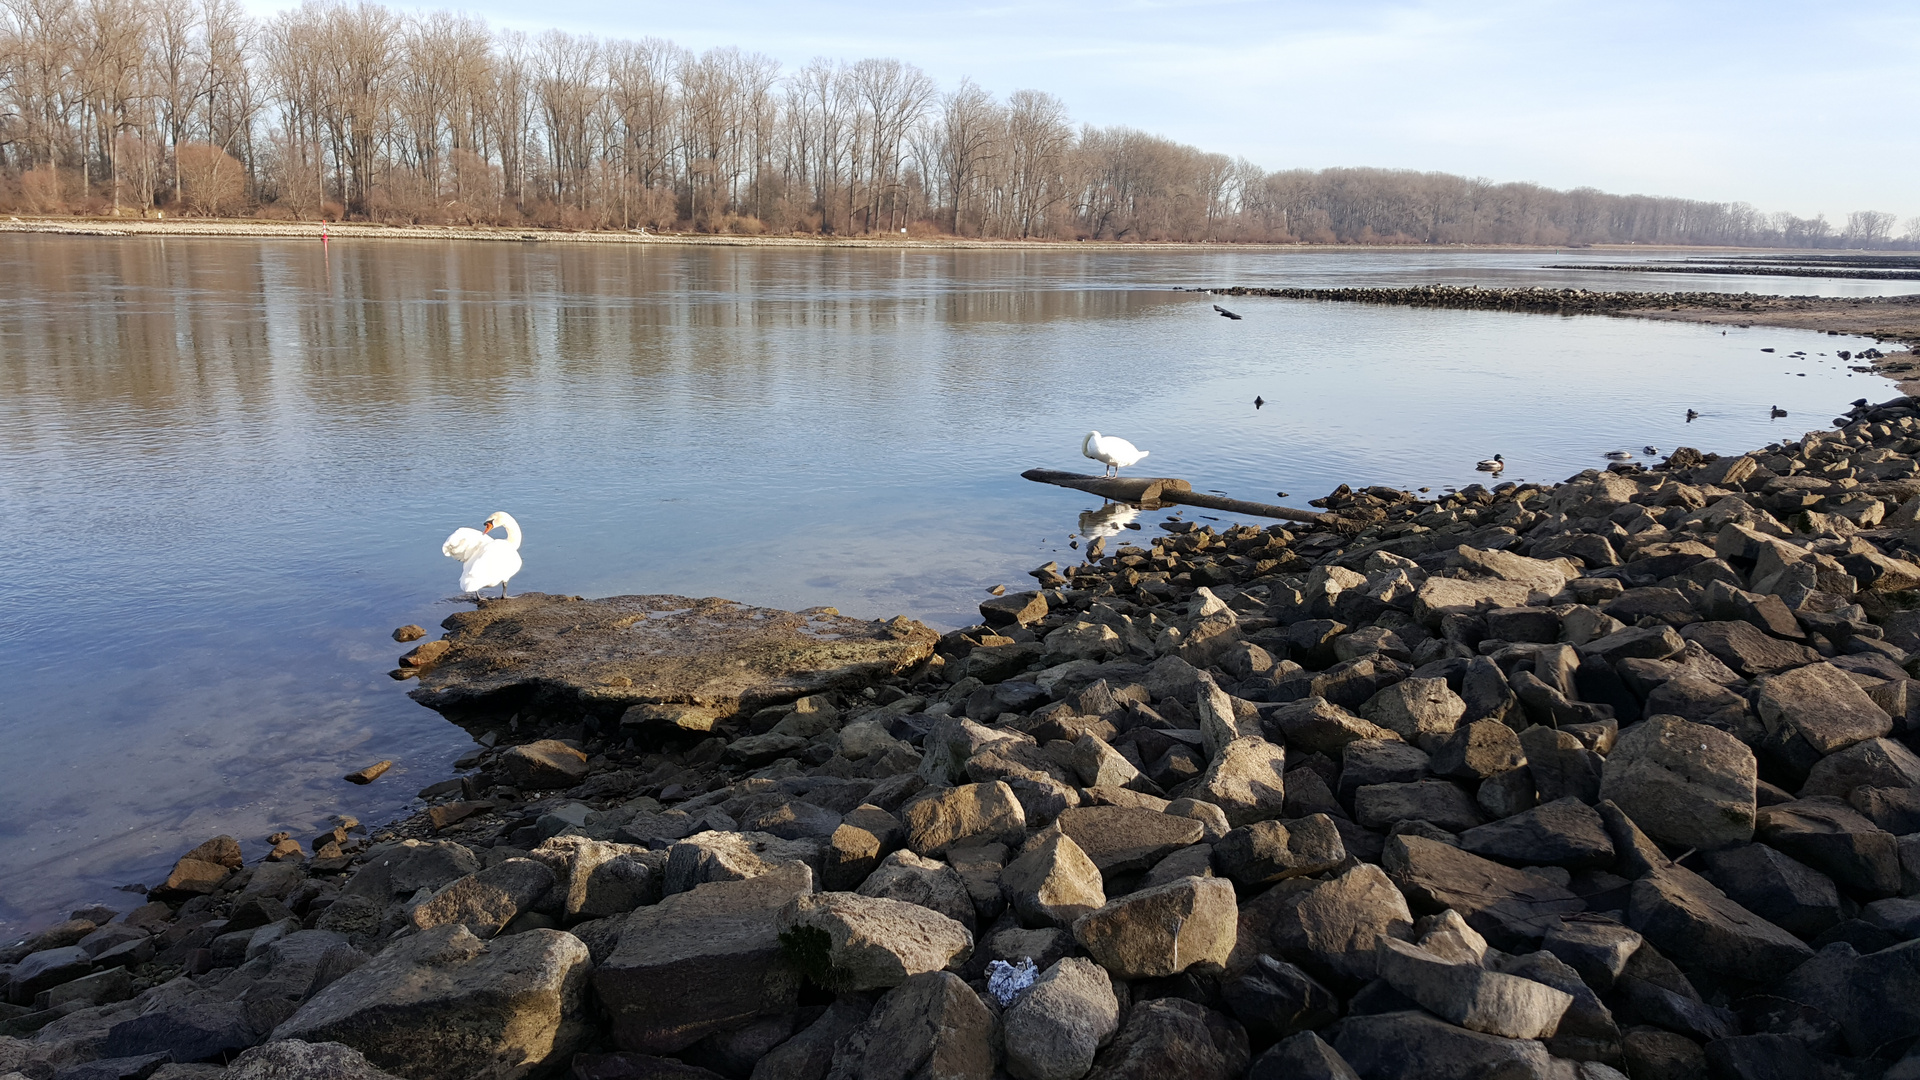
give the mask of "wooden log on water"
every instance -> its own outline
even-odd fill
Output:
[[[1022,473],[1024,479],[1085,491],[1111,501],[1143,504],[1172,503],[1212,509],[1230,513],[1307,523],[1352,532],[1353,524],[1332,514],[1318,513],[1194,492],[1189,482],[1178,478],[1108,477],[1034,468]]]

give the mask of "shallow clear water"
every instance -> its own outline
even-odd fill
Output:
[[[1238,497],[1302,505],[1340,482],[1442,487],[1485,479],[1472,462],[1499,451],[1513,464],[1503,479],[1560,480],[1620,446],[1744,450],[1824,424],[1849,401],[1887,388],[1822,354],[1861,343],[1805,332],[1236,298],[1237,323],[1175,286],[1466,283],[1847,294],[1911,291],[1898,282],[1606,274],[1535,269],[1571,258],[1619,262],[1618,252],[907,252],[610,247],[557,244],[249,241],[7,237],[0,257],[0,509],[9,525],[9,571],[0,585],[0,925],[37,921],[82,899],[135,902],[112,885],[158,879],[179,851],[220,831],[240,836],[251,859],[281,827],[305,838],[337,810],[380,821],[446,772],[468,740],[389,679],[395,625],[434,625],[452,611],[457,566],[437,550],[448,532],[504,508],[524,524],[526,566],[513,589],[572,593],[667,592],[966,624],[986,588],[1060,556],[1088,497],[1019,480],[1025,468],[1097,469],[1076,452],[1087,429],[1125,436],[1152,452],[1135,473],[1179,476]],[[367,789],[341,783],[342,774],[385,757],[397,767]]]

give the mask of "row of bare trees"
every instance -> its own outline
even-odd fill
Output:
[[[1129,128],[1076,127],[1060,99],[1033,89],[996,97],[967,80],[944,92],[921,70],[895,59],[817,60],[789,73],[765,55],[725,47],[697,54],[663,39],[607,40],[552,31],[533,38],[447,12],[410,17],[374,3],[314,0],[263,21],[248,17],[237,0],[0,0],[0,209],[38,213],[159,213],[728,231],[1164,240],[1550,244],[1612,242],[1896,246],[1892,214],[1856,212],[1844,228],[1744,206],[1497,183],[1448,175],[1365,169],[1275,172]],[[1920,219],[1907,222],[1907,242],[1920,242]]]

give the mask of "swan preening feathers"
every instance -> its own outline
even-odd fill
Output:
[[[523,567],[519,551],[522,535],[515,518],[504,512],[494,512],[478,530],[461,527],[448,537],[442,548],[442,553],[463,563],[459,583],[462,592],[471,593],[497,585],[501,586],[503,599],[507,594],[507,581]],[[487,535],[496,528],[505,529],[505,539]]]
[[[1147,456],[1149,452],[1139,449],[1127,440],[1110,436],[1103,436],[1097,431],[1091,431],[1083,441],[1082,452],[1085,457],[1104,463],[1107,467],[1108,475],[1117,475],[1119,468],[1130,466]]]

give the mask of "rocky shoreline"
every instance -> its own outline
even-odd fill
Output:
[[[1642,273],[1793,277],[1877,280],[1920,280],[1920,270],[1894,269],[1868,269],[1820,266],[1742,265],[1614,264],[1550,264],[1545,269]]]
[[[1086,542],[1084,563],[1035,569],[1036,590],[987,598],[979,625],[955,631],[675,597],[516,597],[455,615],[395,671],[482,744],[406,821],[370,831],[348,817],[319,837],[213,838],[189,851],[135,910],[84,909],[0,955],[0,1077],[283,1080],[954,1078],[958,1079],[1581,1077],[1920,1077],[1920,665],[1920,401],[1856,406],[1831,429],[1728,458],[1679,449],[1656,466],[1616,465],[1553,485],[1479,484],[1434,500],[1390,488],[1339,489],[1319,501],[1338,528],[1164,526]]]

